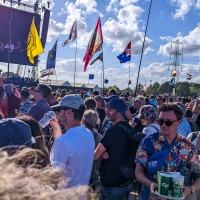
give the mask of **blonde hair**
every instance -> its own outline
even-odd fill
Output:
[[[57,168],[51,169],[53,168],[48,167],[41,169],[35,168],[34,164],[24,167],[20,166],[18,161],[22,160],[27,159],[27,156],[33,157],[36,156],[33,149],[26,148],[19,151],[10,157],[6,151],[0,151],[0,182],[1,200],[28,200],[26,199],[33,200],[52,200],[56,199],[63,200],[78,200],[87,195],[88,190],[88,186],[81,186],[60,190],[54,190],[55,186],[59,180],[67,181],[63,179],[65,179],[66,175],[64,176],[60,175]],[[91,200],[94,198],[90,197]]]
[[[98,119],[98,115],[97,111],[91,110],[86,110],[83,115],[82,121],[84,125],[85,123],[86,128],[91,129],[95,128],[96,124],[97,126]]]

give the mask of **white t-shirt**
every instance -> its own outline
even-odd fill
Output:
[[[87,129],[83,125],[71,128],[64,134],[55,140],[51,150],[50,156],[51,166],[53,167],[60,166],[62,170],[64,170],[67,174],[68,182],[63,184],[59,186],[59,189],[67,188],[80,185],[88,185],[90,179],[93,162],[95,145],[93,134]]]
[[[146,134],[147,135],[153,134],[153,133],[161,131],[160,130],[160,125],[156,123],[152,123],[150,124],[144,128],[142,132]]]

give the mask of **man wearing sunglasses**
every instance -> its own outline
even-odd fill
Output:
[[[188,195],[200,189],[200,164],[198,154],[193,144],[184,137],[179,134],[177,130],[182,120],[183,112],[181,108],[177,105],[173,103],[164,103],[159,109],[159,116],[158,123],[161,129],[160,132],[155,133],[147,137],[141,142],[136,155],[136,172],[135,170],[136,177],[143,185],[142,189],[141,194],[143,200],[153,199],[157,199],[154,193],[156,188],[158,187],[157,180],[157,171],[175,172],[179,172],[185,177],[184,186],[184,195],[191,199]],[[191,169],[193,174],[193,180],[191,180],[190,173]]]
[[[67,181],[60,185],[60,189],[73,187],[80,185],[88,185],[91,173],[93,163],[95,144],[93,135],[90,130],[86,129],[85,126],[81,125],[81,121],[85,110],[84,101],[79,95],[71,94],[63,97],[59,103],[51,108],[56,112],[58,119],[51,120],[51,125],[53,129],[53,132],[55,139],[54,143],[52,147],[50,155],[51,165],[54,167],[60,166],[62,172],[66,174]],[[59,122],[64,125],[67,131],[63,135],[60,127]]]
[[[32,94],[36,102],[30,109],[27,113],[29,115],[36,119],[38,121],[40,121],[44,116],[44,114],[52,110],[50,106],[47,102],[47,99],[51,93],[51,88],[48,86],[43,84],[39,84],[35,89],[33,93]]]

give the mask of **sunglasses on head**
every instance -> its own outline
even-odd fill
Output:
[[[165,121],[161,119],[158,119],[158,123],[159,125],[163,125],[164,122],[166,125],[166,126],[170,127],[173,123],[177,121],[179,119],[177,119],[173,121],[168,121],[170,120]]]

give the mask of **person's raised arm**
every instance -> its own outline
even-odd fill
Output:
[[[192,110],[193,112],[194,113],[200,115],[200,99],[198,99],[198,101],[197,99],[194,105]]]

